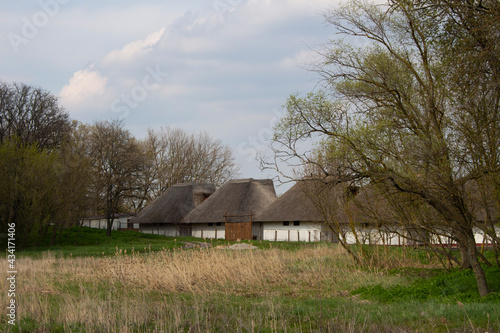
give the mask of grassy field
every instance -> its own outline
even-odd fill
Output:
[[[102,231],[82,229],[78,245],[74,245],[73,233],[68,234],[68,241],[48,251],[46,246],[19,251],[16,263],[18,273],[16,282],[17,326],[7,324],[8,286],[6,279],[0,279],[1,313],[0,331],[5,332],[500,332],[500,296],[496,291],[485,299],[478,298],[471,272],[454,271],[447,273],[425,255],[411,250],[381,249],[374,253],[379,267],[357,268],[345,251],[333,244],[312,244],[251,242],[260,249],[241,251],[223,249],[228,242],[221,240],[211,242],[212,248],[182,250],[184,242],[205,241],[192,238],[171,238],[126,232],[113,234],[111,238],[102,237]],[[492,289],[500,290],[500,269],[486,268],[487,277]],[[1,259],[0,266],[1,271],[8,271],[6,259]]]

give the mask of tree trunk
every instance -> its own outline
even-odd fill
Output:
[[[80,231],[81,230],[83,226],[83,222],[82,221],[79,223],[79,227],[76,233],[75,239],[74,241],[74,245],[77,245],[78,238]]]
[[[474,235],[470,227],[462,236],[458,238],[462,241],[459,244],[461,250],[462,255],[466,254],[465,255],[469,264],[473,271],[475,276],[479,293],[481,297],[485,297],[490,292],[488,287],[484,271],[479,262],[477,253],[475,240]],[[463,248],[466,252],[462,252]]]
[[[481,266],[478,259],[475,246],[475,242],[474,245],[469,251],[469,260],[471,263],[477,283],[480,296],[485,297],[490,292],[487,283],[484,271]]]
[[[51,241],[51,246],[52,246],[56,243],[57,233],[57,229],[55,225],[53,227]]]
[[[470,261],[469,258],[468,250],[466,246],[459,246],[459,250],[461,255],[461,263],[460,268],[461,270],[472,269],[472,266]]]
[[[111,236],[112,226],[113,226],[114,218],[112,217],[108,217],[107,220],[107,225],[106,236]]]

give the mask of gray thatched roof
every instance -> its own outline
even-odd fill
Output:
[[[168,223],[175,224],[180,223],[183,218],[197,206],[203,202],[204,200],[215,192],[215,186],[212,184],[186,183],[182,183],[173,185],[148,205],[134,218],[130,220],[130,223]]]
[[[324,222],[326,218],[335,220],[343,224],[347,219],[345,213],[344,194],[346,190],[346,186],[342,185],[335,185],[316,180],[305,179],[298,182],[272,204],[256,216],[255,221],[264,222],[298,221],[319,222]]]
[[[224,215],[237,215],[258,214],[270,204],[277,199],[274,188],[273,181],[269,179],[262,179],[262,180],[250,178],[250,179],[231,180],[223,185],[212,195],[184,218],[183,223],[216,223],[225,221]]]
[[[262,222],[293,221],[313,221],[317,222],[324,221],[324,219],[318,211],[314,203],[308,195],[306,185],[303,181],[299,181],[280,197],[255,217],[255,221]]]
[[[345,210],[347,213],[350,221],[357,223],[377,224],[386,223],[394,223],[398,221],[394,211],[387,198],[372,185],[367,185],[360,188],[355,197],[350,200],[347,205]]]

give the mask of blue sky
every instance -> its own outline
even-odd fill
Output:
[[[276,176],[270,171],[261,172],[254,157],[257,150],[264,147],[288,95],[297,92],[306,93],[314,89],[318,77],[303,69],[315,56],[314,50],[332,38],[332,30],[324,22],[321,13],[335,5],[336,1],[316,0],[267,0],[119,1],[41,0],[3,2],[0,14],[0,80],[7,82],[19,81],[44,88],[59,96],[61,103],[75,120],[90,123],[101,119],[122,118],[126,127],[138,138],[143,138],[148,128],[180,127],[192,132],[203,130],[232,148],[242,177],[264,178]]]

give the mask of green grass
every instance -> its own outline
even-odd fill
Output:
[[[134,251],[137,253],[155,251],[167,250],[181,247],[186,245],[182,242],[203,241],[192,237],[179,237],[175,238],[151,234],[146,234],[133,231],[112,231],[110,236],[108,237],[105,230],[84,227],[80,228],[68,228],[64,231],[59,242],[54,245],[50,245],[50,235],[44,238],[38,240],[36,245],[30,244],[21,250],[17,251],[17,255],[35,258],[42,256],[44,252],[50,251],[57,257],[91,257],[108,256],[113,255],[120,250],[129,252]]]
[[[379,285],[369,286],[363,287],[353,291],[353,294],[358,295],[365,299],[386,303],[405,301],[430,301],[449,304],[453,304],[457,302],[481,303],[490,302],[496,303],[500,306],[500,267],[483,267],[489,287],[492,292],[487,297],[481,298],[479,295],[475,278],[473,272],[469,270],[464,271],[456,269],[450,272],[445,272],[437,270],[432,270],[427,278],[416,278],[413,282],[408,285],[399,285],[385,288]],[[406,274],[410,273],[414,276],[414,270],[407,270]]]
[[[85,227],[80,228],[75,227],[64,230],[59,242],[54,245],[50,245],[51,241],[50,231],[47,236],[43,238],[37,238],[36,244],[32,243],[22,249],[17,251],[17,256],[24,257],[41,258],[44,252],[50,251],[57,257],[91,257],[110,256],[120,251],[129,253],[133,251],[137,253],[144,253],[154,251],[170,250],[176,248],[184,247],[186,242],[205,242],[215,247],[221,245],[225,246],[237,243],[227,241],[223,239],[203,239],[192,237],[169,237],[161,235],[147,234],[134,231],[112,231],[110,237],[106,236],[106,231],[102,229],[97,229]],[[255,241],[245,240],[241,242],[249,243],[262,249],[266,249],[275,248],[289,250],[296,250],[306,246],[311,246],[311,243],[297,242],[283,242]]]
[[[471,271],[454,270],[450,272],[427,265],[428,256],[419,251],[397,248],[370,248],[371,254],[380,258],[396,258],[411,265],[394,269],[358,268],[350,261],[341,261],[334,256],[305,256],[309,249],[335,245],[323,244],[253,241],[244,241],[263,249],[255,253],[278,255],[272,249],[284,250],[286,255],[283,281],[269,282],[257,290],[244,287],[237,290],[229,284],[216,285],[211,293],[168,292],[160,289],[149,290],[117,280],[88,281],[71,273],[61,273],[62,260],[49,260],[51,278],[46,278],[48,287],[39,297],[40,307],[44,320],[20,314],[20,325],[13,327],[5,323],[5,316],[0,313],[0,332],[113,332],[122,330],[125,321],[130,332],[352,332],[451,332],[500,332],[500,267],[485,267],[486,276],[492,293],[484,299],[479,297],[474,277]],[[47,260],[47,250],[57,258],[84,257],[84,259],[63,261],[70,264],[85,260],[97,263],[106,260],[120,260],[121,256],[115,256],[115,252],[153,252],[181,247],[186,242],[201,242],[205,240],[191,237],[169,237],[126,231],[113,231],[111,237],[106,237],[105,230],[81,228],[75,245],[76,229],[66,230],[58,245],[50,246],[50,239],[43,239],[37,247],[31,246],[17,252],[18,256]],[[81,305],[91,313],[99,302],[113,307],[112,316],[121,326],[111,326],[94,319],[90,327],[87,322],[70,320],[63,322],[54,319],[66,314],[68,304]],[[213,247],[235,243],[223,240],[207,240]],[[18,302],[30,303],[32,295],[19,293]],[[205,252],[186,252],[190,255],[201,254]],[[137,318],[129,318],[130,313],[137,314]],[[130,309],[128,316],[124,308]],[[180,253],[170,253],[174,257]]]
[[[129,327],[133,332],[228,332],[417,332],[497,332],[500,328],[500,309],[484,303],[466,304],[462,307],[456,304],[444,304],[436,301],[384,303],[362,302],[352,298],[293,298],[280,296],[252,297],[218,294],[206,296],[187,294],[169,294],[156,292],[141,295],[148,298],[154,306],[150,307],[141,323],[131,323]],[[63,324],[48,321],[42,327],[31,317],[21,319],[21,324],[8,332],[85,332],[85,322],[76,322]],[[93,325],[92,332],[109,331],[110,327]],[[158,326],[158,322],[169,322],[168,326]],[[9,329],[4,325],[0,325],[0,329]],[[104,294],[103,298],[110,297]]]

